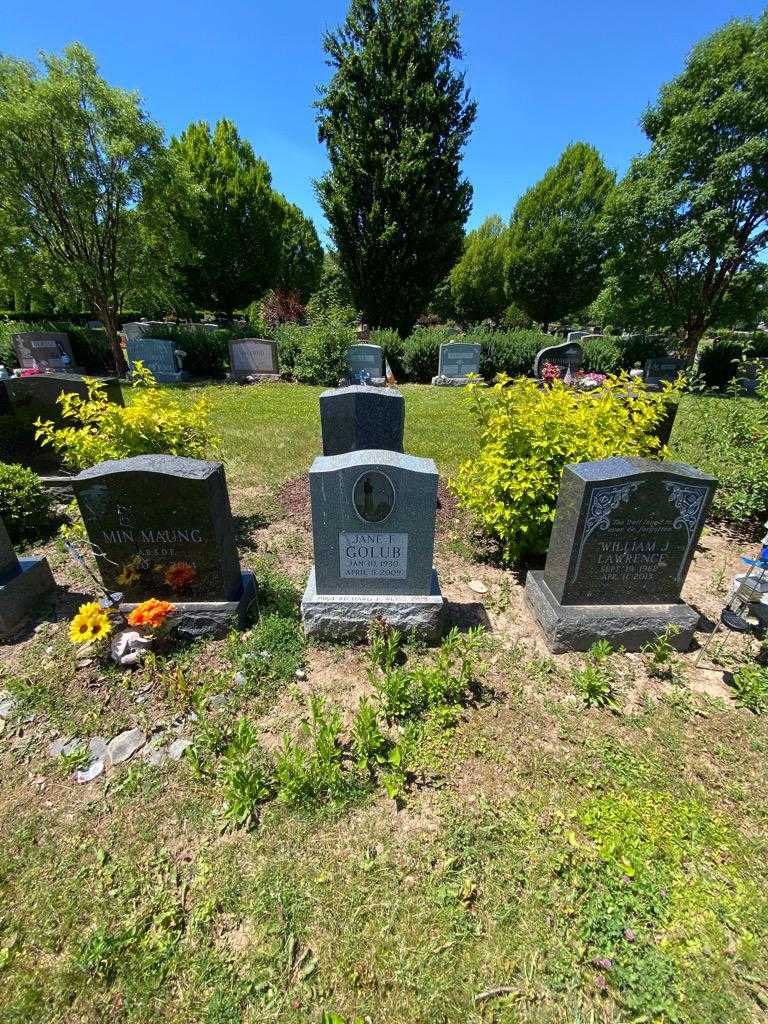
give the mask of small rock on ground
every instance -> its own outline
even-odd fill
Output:
[[[112,739],[107,745],[107,755],[111,764],[116,765],[128,760],[146,743],[146,736],[138,727],[125,731]]]
[[[79,784],[83,784],[91,782],[101,775],[104,771],[105,765],[103,760],[95,760],[85,770],[78,770],[75,777],[75,781]]]
[[[0,691],[0,719],[7,719],[12,713],[16,704],[15,699],[6,691]]]
[[[488,592],[488,588],[482,581],[478,580],[471,580],[468,584],[469,588],[476,593],[480,594],[484,594]]]

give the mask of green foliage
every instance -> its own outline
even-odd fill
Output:
[[[655,432],[664,417],[671,392],[650,393],[638,384],[628,397],[625,378],[609,378],[599,390],[582,394],[556,380],[551,387],[540,388],[534,380],[502,378],[491,388],[471,384],[466,391],[481,432],[478,453],[462,464],[453,485],[462,505],[472,512],[486,533],[498,542],[503,559],[512,561],[526,554],[546,552],[564,465],[622,454],[652,457],[659,454],[660,444]]]
[[[768,160],[768,84],[763,70],[768,59],[768,13],[756,19],[735,19],[694,47],[681,74],[663,87],[656,105],[646,109],[641,125],[651,143],[649,152],[635,160],[606,206],[606,233],[615,250],[606,267],[612,284],[635,316],[633,323],[661,322],[686,329],[688,354],[692,356],[706,327],[739,310],[739,319],[750,305],[755,315],[763,302],[764,272],[756,263],[768,240],[768,182],[764,170]]]
[[[385,361],[390,367],[397,381],[402,381],[405,376],[405,342],[395,329],[380,329],[371,332],[371,343],[382,347]]]
[[[629,368],[623,365],[621,349],[615,340],[604,337],[602,338],[592,338],[582,342],[584,353],[584,364],[583,368],[585,372],[614,373],[621,368]]]
[[[618,707],[615,693],[616,677],[610,661],[613,652],[610,643],[604,639],[594,643],[584,658],[585,663],[583,667],[572,672],[572,680],[587,706],[607,707],[617,711]]]
[[[466,323],[474,323],[487,319],[498,320],[507,305],[505,294],[504,267],[508,229],[499,216],[495,215],[486,219],[480,227],[468,233],[464,241],[462,256],[449,275],[451,293],[456,317]]]
[[[296,295],[301,302],[305,303],[319,286],[324,266],[324,254],[313,222],[295,205],[279,197],[283,201],[284,212],[280,240],[279,271],[275,287],[286,293]]]
[[[192,258],[182,267],[183,289],[195,304],[207,309],[222,309],[228,313],[262,296],[275,282],[281,262],[282,227],[289,205],[271,188],[271,174],[265,161],[256,157],[250,144],[241,138],[232,120],[220,119],[213,131],[206,122],[191,123],[180,136],[171,140],[170,149],[183,166],[195,190],[174,205],[173,214],[179,229],[187,240]],[[292,228],[298,230],[296,216],[291,212]]]
[[[737,706],[749,710],[758,715],[768,713],[768,668],[755,663],[751,663],[742,666],[734,673],[731,682],[731,686],[734,692],[734,699]]]
[[[738,373],[738,366],[743,354],[744,344],[734,340],[718,338],[710,344],[702,345],[698,363],[698,368],[709,388],[723,390]]]
[[[169,325],[153,328],[152,337],[173,340],[178,348],[186,353],[184,361],[184,369],[194,376],[204,378],[225,378],[229,360],[229,340],[243,333],[225,329],[210,330],[200,327],[196,328]]]
[[[304,749],[287,736],[283,736],[282,745],[275,762],[278,798],[289,805],[298,806],[342,799],[349,795],[352,780],[343,771],[342,763],[341,718],[337,711],[328,708],[323,697],[313,695],[310,699],[310,715],[302,721],[301,728],[308,749]]]
[[[0,518],[4,523],[13,542],[39,537],[51,524],[51,500],[35,472],[21,465],[0,462]]]
[[[28,63],[8,57],[0,59],[0,135],[4,141],[0,155],[0,221],[5,217],[7,246],[32,278],[51,280],[60,291],[78,290],[104,323],[116,367],[123,364],[116,333],[117,319],[123,296],[131,289],[157,283],[172,261],[167,257],[175,235],[166,216],[168,192],[181,197],[185,184],[176,176],[175,162],[162,145],[162,131],[142,110],[135,94],[109,86],[99,75],[94,58],[83,46],[75,44],[66,48],[63,55],[41,54],[42,72]]]
[[[517,202],[510,224],[506,263],[508,296],[534,320],[545,325],[589,304],[600,291],[605,247],[599,222],[606,200],[614,186],[615,176],[605,166],[597,150],[588,144],[579,142],[568,146],[555,166]]]
[[[334,76],[320,91],[318,126],[319,140],[327,144],[331,170],[317,183],[318,199],[330,224],[330,232],[356,304],[371,327],[396,327],[404,337],[426,306],[436,286],[451,269],[461,249],[463,227],[471,206],[471,185],[460,175],[460,159],[475,117],[475,105],[468,98],[463,75],[454,71],[454,62],[461,59],[457,17],[451,15],[444,0],[352,0],[343,26],[325,35],[324,46]]]
[[[209,418],[209,405],[203,398],[183,407],[167,389],[159,389],[150,372],[137,363],[134,370],[136,396],[126,408],[108,401],[105,387],[96,380],[87,380],[88,394],[85,399],[71,393],[61,395],[58,400],[63,420],[74,424],[57,428],[51,421],[37,421],[37,437],[43,445],[51,445],[61,456],[66,467],[77,472],[109,459],[120,459],[142,454],[162,453],[197,458],[207,458],[215,444]]]
[[[355,334],[345,310],[332,310],[314,315],[308,327],[283,324],[276,331],[281,368],[291,370],[295,379],[303,383],[328,386],[335,386],[346,374],[346,351],[356,340]]]
[[[256,731],[250,722],[243,718],[238,722],[231,740],[224,753],[222,769],[222,788],[225,805],[224,816],[235,828],[247,828],[256,823],[259,805],[270,797],[273,791],[271,775],[265,763]]]
[[[506,332],[490,332],[472,331],[467,334],[466,341],[481,342],[481,375],[488,380],[493,380],[497,374],[504,373],[511,377],[532,375],[535,357],[540,349],[553,343],[553,338],[535,329],[520,329]]]
[[[429,383],[437,373],[439,364],[439,349],[441,344],[448,340],[448,334],[447,329],[418,328],[404,341],[403,352],[403,363],[408,379],[420,383]]]
[[[354,309],[354,302],[348,279],[339,262],[338,255],[334,252],[328,251],[324,253],[319,282],[307,306],[307,312],[310,319],[335,309],[342,309],[350,311],[349,320],[353,321],[357,315]]]
[[[387,764],[388,756],[393,744],[382,732],[377,710],[366,697],[360,701],[352,727],[351,746],[358,771],[372,777],[374,772],[383,765]]]
[[[293,681],[296,671],[303,667],[305,662],[305,644],[303,632],[299,623],[293,618],[286,618],[279,614],[268,614],[262,616],[254,627],[242,637],[236,636],[230,645],[230,656],[236,668],[245,676],[248,687],[252,690],[262,689],[266,683],[288,682]]]
[[[655,640],[648,643],[641,649],[647,656],[648,671],[650,675],[673,682],[681,682],[680,663],[676,649],[671,641],[680,633],[680,628],[671,622]]]

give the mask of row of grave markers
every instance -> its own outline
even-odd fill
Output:
[[[319,397],[323,450],[310,469],[314,562],[301,605],[306,633],[331,637],[362,636],[375,617],[433,640],[443,631],[446,609],[434,563],[438,476],[434,461],[403,453],[404,398],[397,390],[355,386],[327,391]],[[632,651],[671,624],[678,626],[677,646],[688,646],[699,615],[679,598],[716,486],[716,480],[687,465],[619,457],[565,467],[545,570],[527,573],[526,599],[552,651],[584,650],[601,637]],[[256,580],[241,567],[223,464],[157,454],[102,463],[73,477],[74,491],[106,592],[119,595],[124,610],[149,597],[168,598],[176,604],[175,632],[184,639],[222,631],[233,621],[243,624],[256,600]],[[0,532],[0,632],[7,638],[18,622],[54,585],[47,563],[17,561],[4,530]]]

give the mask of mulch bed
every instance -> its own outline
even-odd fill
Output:
[[[309,474],[304,474],[298,477],[287,480],[278,490],[278,499],[288,519],[307,530],[311,530],[312,525]],[[443,479],[438,478],[437,530],[442,531],[455,522],[458,506],[456,498],[449,490]]]

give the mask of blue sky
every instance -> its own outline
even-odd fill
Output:
[[[694,42],[733,17],[758,16],[763,4],[746,0],[562,0],[466,0],[453,6],[461,15],[467,81],[478,104],[478,116],[463,166],[475,189],[471,227],[493,212],[508,218],[517,198],[552,165],[568,142],[586,140],[598,147],[609,166],[621,174],[645,142],[637,123],[644,107],[655,99],[659,86],[680,70]],[[40,49],[57,50],[77,39],[95,52],[104,76],[112,83],[139,91],[149,112],[172,135],[194,120],[231,117],[272,169],[274,186],[311,216],[323,236],[326,228],[311,185],[326,167],[325,151],[317,141],[312,105],[318,84],[329,76],[322,51],[323,31],[344,19],[346,0],[271,2],[239,0],[135,0],[121,4],[99,0],[0,0],[0,51],[32,59]]]

